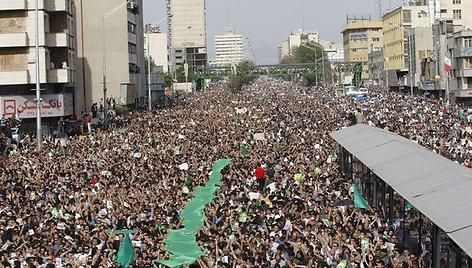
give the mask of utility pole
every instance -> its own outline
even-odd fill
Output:
[[[36,106],[37,118],[37,149],[38,153],[41,149],[42,143],[41,116],[41,106],[42,104],[40,90],[40,77],[39,54],[39,13],[38,0],[36,0],[35,3],[35,56],[36,78],[36,102],[37,108]]]

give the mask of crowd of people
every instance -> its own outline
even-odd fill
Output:
[[[353,199],[352,181],[340,171],[337,161],[337,144],[329,137],[329,132],[351,125],[349,112],[355,110],[364,116],[355,117],[369,124],[396,132],[470,168],[470,116],[463,108],[438,101],[384,92],[382,97],[373,102],[358,103],[348,98],[336,97],[332,88],[308,88],[279,80],[256,80],[236,95],[219,86],[181,98],[181,105],[153,112],[132,112],[122,117],[128,125],[106,130],[96,129],[90,135],[71,137],[66,145],[68,154],[58,153],[56,142],[45,142],[42,152],[35,152],[35,141],[25,142],[23,148],[9,157],[0,159],[0,267],[120,267],[113,261],[124,235],[116,235],[112,230],[135,229],[132,239],[136,254],[133,267],[155,267],[154,260],[169,258],[164,242],[168,230],[182,228],[179,212],[192,197],[192,191],[207,182],[213,164],[217,159],[230,158],[233,164],[224,171],[221,185],[214,202],[207,207],[205,226],[197,236],[197,241],[207,254],[198,260],[198,267],[430,267],[431,238],[421,241],[421,251],[406,246],[398,222],[390,222],[374,208],[367,210],[357,209],[350,205],[335,205],[340,201]],[[248,155],[240,153],[241,143],[248,149]]]

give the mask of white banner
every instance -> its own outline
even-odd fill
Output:
[[[34,95],[29,95],[25,96],[0,96],[0,111],[6,118],[9,117],[18,115],[20,119],[31,118],[35,118],[37,114],[37,109],[35,100],[36,96]],[[74,113],[73,108],[73,99],[72,94],[45,94],[41,96],[42,100],[41,107],[41,117],[56,117],[72,115]]]

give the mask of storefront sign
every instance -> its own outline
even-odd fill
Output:
[[[28,118],[35,118],[37,115],[36,95],[28,95],[26,96],[0,96],[0,112],[6,117],[16,116],[18,114],[19,118],[23,119]],[[41,96],[42,101],[41,104],[41,117],[56,117],[72,115],[74,113],[73,108],[73,99],[72,94],[46,94]]]

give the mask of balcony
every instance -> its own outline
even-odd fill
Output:
[[[74,71],[70,69],[49,69],[51,70],[47,70],[47,82],[50,83],[65,83],[63,84],[74,83],[73,74]]]
[[[136,34],[130,33],[128,33],[128,43],[137,44],[137,38]]]
[[[138,63],[137,56],[136,54],[130,53],[129,54],[129,63],[137,64]]]
[[[27,0],[1,0],[0,3],[0,10],[25,10],[27,5],[26,4]]]
[[[451,90],[451,93],[453,93],[455,97],[464,98],[468,98],[472,97],[472,89],[461,89],[459,90]]]
[[[27,33],[26,32],[24,33],[6,33],[0,34],[0,40],[2,40],[0,43],[0,47],[28,47],[29,45],[29,38]]]
[[[45,2],[45,7],[46,11],[50,12],[57,11],[64,11],[70,13],[71,13],[70,6],[70,1],[68,0],[44,0]]]
[[[464,47],[460,48],[454,48],[452,51],[454,57],[457,58],[463,58],[472,57],[472,47]]]
[[[71,40],[70,36],[66,33],[51,33],[47,34],[47,46],[50,47],[66,47],[70,48],[71,46]]]
[[[30,75],[28,71],[26,70],[22,70],[24,71],[10,71],[0,72],[0,85],[14,85],[29,84],[30,80]]]
[[[472,77],[472,69],[461,69],[460,73],[461,77]]]

